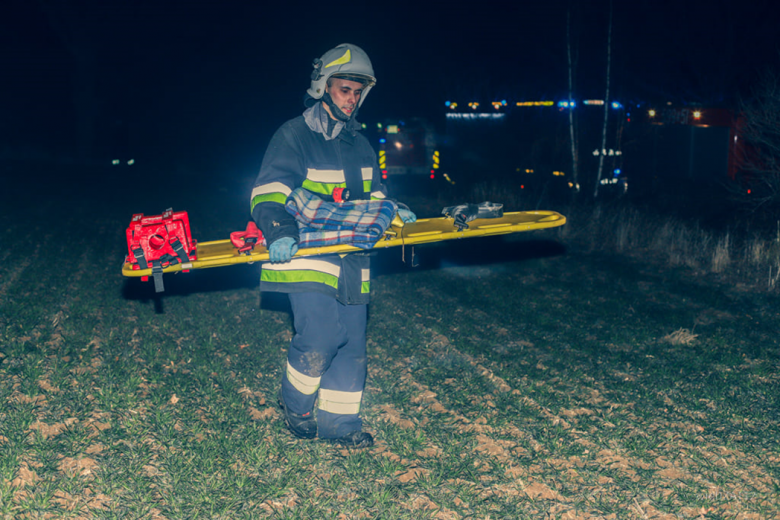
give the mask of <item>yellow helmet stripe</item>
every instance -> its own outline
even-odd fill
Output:
[[[324,68],[327,68],[333,66],[340,65],[351,62],[351,53],[350,49],[347,49],[344,55],[341,57],[335,60],[324,66]]]

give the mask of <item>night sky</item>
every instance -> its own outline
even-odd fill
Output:
[[[167,168],[177,165],[204,170],[256,170],[270,135],[284,121],[302,112],[302,96],[308,85],[312,59],[339,43],[348,42],[362,46],[372,59],[378,80],[359,115],[361,120],[416,116],[442,118],[444,100],[470,101],[555,99],[566,95],[566,13],[570,4],[573,46],[577,57],[576,98],[603,97],[610,0],[522,2],[510,8],[503,2],[288,2],[267,6],[268,2],[198,2],[9,0],[0,9],[0,60],[2,64],[0,155],[26,153],[74,156],[78,111],[90,110],[97,154],[109,144],[119,120],[137,153]],[[780,68],[780,16],[773,0],[731,1],[614,0],[612,90],[617,99],[734,106],[765,71]]]

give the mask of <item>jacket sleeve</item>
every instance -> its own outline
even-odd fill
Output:
[[[264,156],[261,167],[252,191],[250,211],[253,219],[262,232],[268,245],[282,237],[291,237],[298,241],[298,227],[296,221],[285,209],[286,200],[291,191],[301,185],[305,170],[299,143],[290,125],[284,125],[274,135]]]

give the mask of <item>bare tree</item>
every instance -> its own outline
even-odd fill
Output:
[[[571,26],[571,4],[570,2],[567,11],[567,51],[568,73],[568,97],[569,107],[568,111],[570,140],[572,163],[572,175],[573,193],[579,192],[579,169],[578,142],[576,138],[573,104],[573,83],[574,63],[572,57]]]
[[[607,50],[606,81],[606,89],[604,103],[604,119],[603,123],[601,151],[599,158],[599,163],[594,190],[594,198],[598,197],[598,192],[603,170],[604,156],[603,150],[606,150],[606,143],[608,119],[610,104],[610,90],[611,68],[611,48],[613,17],[613,5],[612,0],[610,0],[610,7],[608,27]]]

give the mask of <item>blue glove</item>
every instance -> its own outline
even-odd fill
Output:
[[[279,239],[278,239],[271,244],[269,248],[269,258],[272,263],[286,263],[290,261],[295,253],[298,251],[298,246],[295,239],[291,237],[284,237]]]
[[[416,215],[412,211],[402,208],[398,208],[398,215],[404,223],[414,223],[417,219]]]

